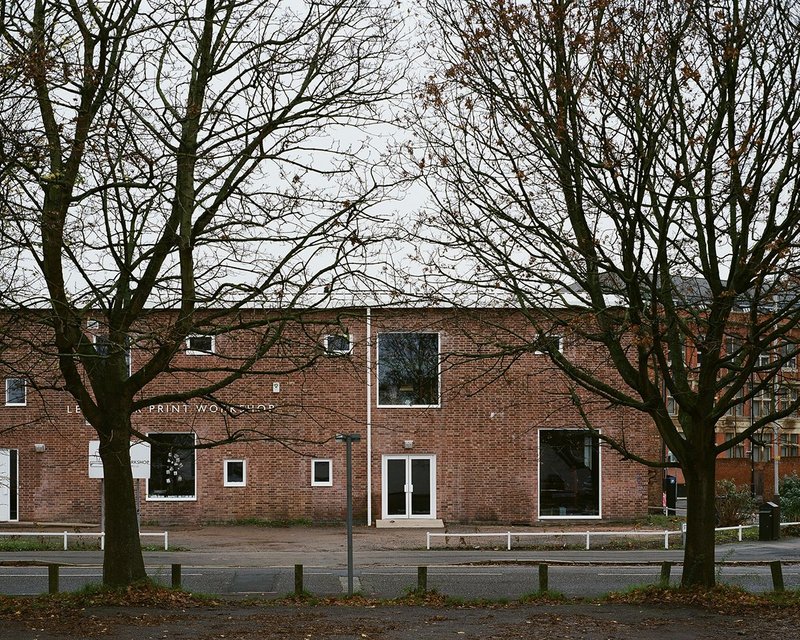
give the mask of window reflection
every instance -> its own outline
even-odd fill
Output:
[[[595,435],[573,430],[541,430],[540,435],[540,516],[598,516],[600,512],[599,467],[599,438]]]
[[[414,405],[430,406],[439,404],[439,337],[437,333],[383,333],[378,337],[378,370],[379,384],[378,403],[385,406]]]
[[[189,433],[160,433],[148,435],[151,441],[151,474],[148,483],[148,498],[195,498],[195,460],[194,435]]]

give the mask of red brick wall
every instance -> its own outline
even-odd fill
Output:
[[[250,518],[277,519],[342,520],[345,508],[345,446],[332,440],[336,433],[360,433],[362,441],[353,445],[355,515],[362,520],[366,517],[367,468],[366,314],[362,309],[342,321],[354,340],[353,354],[345,357],[323,357],[311,368],[288,372],[288,358],[265,359],[260,373],[246,376],[218,395],[223,401],[276,406],[270,411],[232,418],[209,408],[210,400],[158,404],[133,416],[133,426],[143,432],[196,432],[201,441],[223,438],[238,431],[256,430],[272,440],[233,443],[197,451],[196,500],[186,501],[146,501],[146,482],[140,481],[142,520],[162,523],[220,521]],[[543,355],[527,354],[503,362],[502,372],[493,357],[470,362],[462,357],[447,357],[441,372],[441,406],[434,408],[378,408],[375,342],[381,330],[438,331],[443,354],[473,353],[485,325],[471,317],[449,311],[409,310],[372,312],[372,519],[381,518],[381,457],[388,454],[436,455],[437,516],[447,521],[521,523],[538,522],[538,430],[584,426],[571,398],[569,386]],[[20,520],[97,522],[101,481],[87,478],[87,443],[94,436],[66,392],[45,388],[39,393],[29,393],[27,408],[0,407],[0,447],[20,448]],[[606,520],[644,515],[656,492],[660,492],[660,478],[644,467],[625,460],[604,445],[601,452],[602,514]],[[645,416],[595,402],[582,393],[591,423],[605,435],[621,437],[641,455],[659,458],[659,441]],[[289,332],[295,346],[284,345],[284,357],[292,347],[302,360],[326,328],[307,327]],[[185,372],[161,376],[145,390],[149,394],[168,393],[204,376]],[[247,487],[223,487],[223,462],[226,458],[247,460]],[[311,487],[311,458],[333,459],[333,487]],[[253,332],[217,338],[218,353],[245,353],[258,336]],[[596,350],[565,341],[564,349],[573,357],[613,376]],[[519,335],[526,331],[522,318],[497,311],[495,320],[514,325]],[[210,356],[180,355],[174,360],[177,366],[194,366]],[[33,453],[34,442],[46,444],[45,453]],[[144,356],[133,351],[134,370]],[[53,366],[42,361],[36,364],[40,372]],[[413,449],[404,449],[405,440],[413,440]],[[280,392],[272,392],[274,382],[280,383]]]

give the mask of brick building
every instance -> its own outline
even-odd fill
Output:
[[[515,336],[531,330],[514,311],[480,311],[491,323],[462,311],[434,309],[360,309],[340,311],[335,323],[297,326],[289,330],[295,349],[274,356],[283,363],[304,361],[302,366],[268,367],[243,377],[215,397],[153,404],[133,415],[133,427],[150,438],[150,478],[136,480],[142,521],[163,523],[225,521],[249,518],[341,521],[345,510],[345,446],[335,440],[336,433],[360,434],[361,440],[353,445],[354,510],[358,520],[376,525],[433,525],[443,522],[535,523],[551,519],[620,519],[645,515],[649,505],[660,504],[661,473],[624,460],[585,429],[570,397],[569,386],[543,353],[530,352],[510,358],[498,357],[488,345],[497,343],[484,327],[515,326]],[[96,435],[86,423],[74,399],[60,388],[53,358],[16,352],[16,361],[6,365],[4,406],[0,406],[0,521],[99,522],[103,480],[89,475],[89,448]],[[219,362],[246,348],[247,336],[223,333],[191,336],[174,360],[172,371],[155,380],[162,394],[209,374]],[[660,457],[661,443],[645,415],[589,402],[592,423],[606,435],[621,436],[643,456]],[[570,356],[584,361],[598,357],[595,351],[561,336],[551,336]],[[247,434],[249,439],[210,448],[194,448],[238,433]],[[139,345],[132,343],[129,364],[136,370]]]

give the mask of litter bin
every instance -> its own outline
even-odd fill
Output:
[[[676,476],[670,475],[666,475],[663,480],[664,504],[666,508],[666,515],[676,515],[677,495],[677,480]]]
[[[780,536],[780,506],[772,502],[764,502],[759,509],[759,541],[779,540]]]

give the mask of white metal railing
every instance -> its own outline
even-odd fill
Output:
[[[686,524],[682,522],[680,530],[623,531],[585,531],[579,532],[575,531],[569,532],[496,532],[468,533],[450,532],[446,533],[432,532],[427,532],[427,538],[426,549],[430,550],[432,538],[448,538],[493,537],[505,538],[507,551],[512,549],[512,538],[529,538],[544,538],[577,537],[585,539],[585,550],[591,549],[591,537],[616,537],[649,536],[654,538],[663,536],[664,542],[664,549],[669,549],[669,536],[685,536]],[[715,528],[715,531],[723,531],[734,530],[738,531],[738,540],[743,541],[742,531],[746,529],[760,526],[757,524]],[[781,522],[780,526],[800,525],[800,522]]]
[[[17,531],[13,532],[0,532],[0,537],[58,537],[63,539],[63,549],[68,551],[68,541],[70,537],[81,537],[98,538],[101,550],[105,549],[105,532],[72,532],[68,531],[58,532],[36,532]],[[140,537],[150,536],[163,537],[164,543],[164,551],[168,550],[168,531],[162,532],[140,532]]]
[[[664,537],[664,548],[669,550],[669,537],[673,535],[683,535],[681,530],[666,530],[662,531],[597,531],[545,532],[498,532],[476,533],[447,533],[427,532],[427,540],[426,549],[431,550],[431,540],[436,537],[443,538],[496,537],[505,538],[507,550],[512,550],[512,538],[517,538],[518,543],[520,538],[546,538],[577,537],[585,539],[585,549],[591,549],[591,537],[620,537],[637,536]]]

